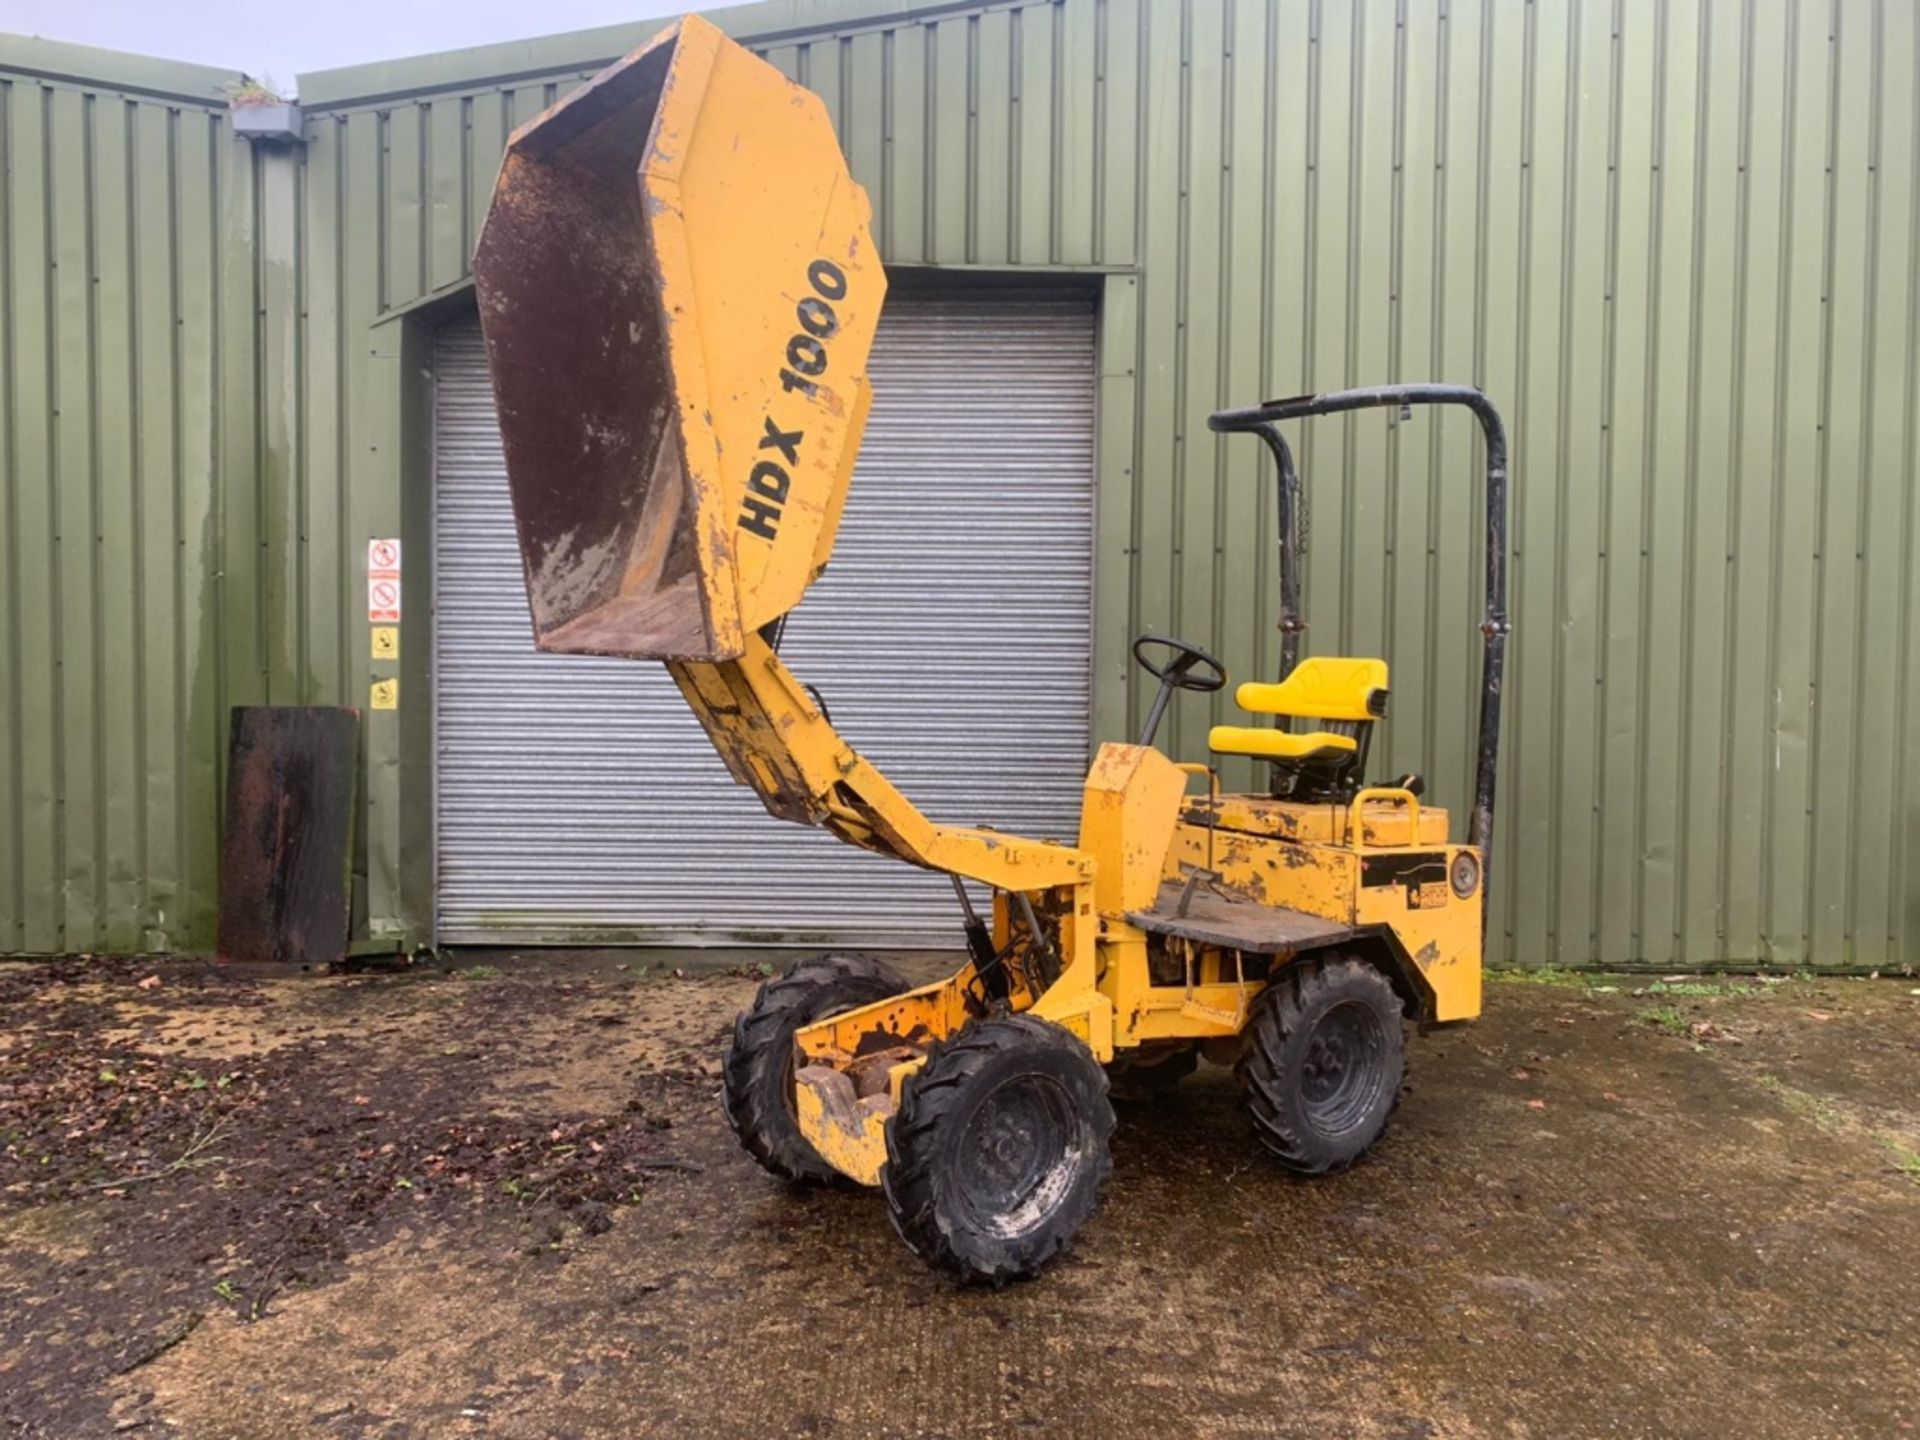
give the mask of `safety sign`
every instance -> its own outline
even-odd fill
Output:
[[[401,618],[401,541],[396,538],[376,539],[368,541],[368,620],[374,624],[398,624]]]

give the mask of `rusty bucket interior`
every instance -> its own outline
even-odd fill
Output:
[[[474,269],[536,640],[541,649],[665,659],[725,659],[741,653],[743,635],[790,610],[828,559],[867,404],[865,366],[886,283],[868,232],[866,198],[850,178],[822,104],[698,17],[689,17],[566,97],[512,136],[477,248]]]

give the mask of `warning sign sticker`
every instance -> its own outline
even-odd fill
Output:
[[[397,578],[369,577],[368,592],[368,617],[370,622],[377,624],[397,624],[401,618],[401,584]]]
[[[376,538],[368,541],[368,619],[373,624],[397,624],[401,618],[401,541],[396,538]]]

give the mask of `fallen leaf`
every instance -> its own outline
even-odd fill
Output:
[[[1809,1010],[1805,1012],[1811,1019],[1821,1022],[1825,1022],[1830,1021],[1833,1017],[1831,1013],[1817,1010]]]
[[[1555,1017],[1555,1023],[1562,1026],[1571,1026],[1576,1023],[1574,1017],[1566,1016]]]
[[[1547,1107],[1547,1101],[1536,1098],[1526,1101],[1528,1108],[1535,1110],[1544,1111]]]
[[[1512,1077],[1518,1081],[1525,1081],[1531,1078],[1530,1072],[1523,1068],[1517,1068],[1512,1071]]]
[[[1603,1092],[1603,1099],[1610,1102],[1617,1102],[1621,1099],[1619,1095],[1611,1091]]]
[[[352,1103],[356,1105],[366,1105],[371,1103],[371,1097],[366,1095],[357,1094],[352,1097]]]
[[[1696,1040],[1711,1041],[1735,1045],[1744,1045],[1744,1040],[1708,1020],[1699,1020],[1691,1023],[1688,1027],[1689,1032]]]
[[[159,988],[162,984],[162,978],[157,974],[146,976],[138,982],[138,988],[145,990],[151,990]]]

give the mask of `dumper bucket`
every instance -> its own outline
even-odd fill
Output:
[[[739,655],[745,635],[790,610],[829,559],[868,404],[866,365],[887,282],[869,233],[869,202],[850,176],[822,101],[692,15],[565,98],[512,135],[473,262],[537,646],[543,650],[712,661]]]

